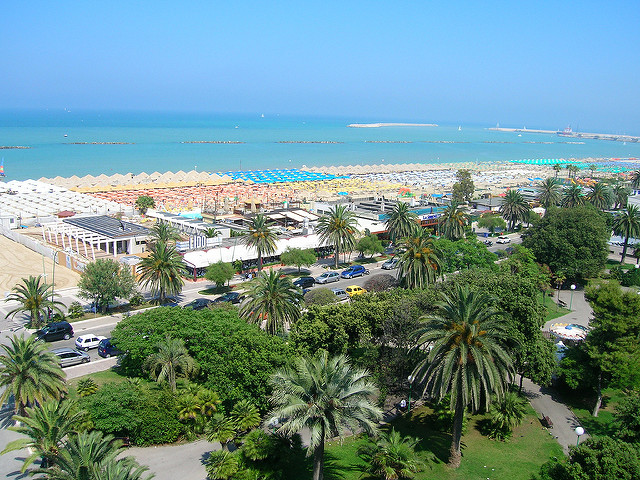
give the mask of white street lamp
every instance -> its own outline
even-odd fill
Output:
[[[575,289],[576,291],[576,285],[574,284],[573,283],[570,287],[571,291],[570,304],[570,310],[572,309],[572,305],[573,293]]]
[[[412,386],[414,379],[415,381],[415,376],[411,375],[410,375],[406,378],[408,378],[409,384],[410,385],[409,392],[408,406],[407,411],[410,412],[411,406],[411,400]]]
[[[580,426],[579,426],[574,429],[577,436],[577,441],[576,446],[580,445],[579,444],[580,438],[585,432],[584,428]]]

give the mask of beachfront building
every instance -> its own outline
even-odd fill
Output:
[[[95,261],[97,254],[102,257],[105,253],[115,257],[119,254],[136,254],[144,251],[149,233],[148,229],[136,224],[105,215],[98,216],[76,217],[65,218],[57,222],[42,223],[42,237],[44,241],[58,246],[68,253],[73,253]]]

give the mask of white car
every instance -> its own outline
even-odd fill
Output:
[[[496,241],[497,244],[506,244],[511,242],[511,239],[507,236],[499,236]]]
[[[76,337],[75,344],[77,349],[87,351],[94,348],[97,348],[101,340],[107,339],[103,336],[98,336],[90,334],[86,334]]]

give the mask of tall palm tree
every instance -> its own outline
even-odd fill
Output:
[[[622,206],[627,204],[628,197],[630,193],[629,188],[622,184],[617,184],[613,188],[614,209],[619,210]]]
[[[514,189],[507,190],[507,192],[499,209],[499,211],[505,220],[509,225],[509,230],[513,230],[518,222],[523,222],[527,220],[530,208],[528,203],[524,198],[520,192]]]
[[[46,283],[42,281],[42,275],[37,277],[31,276],[22,279],[22,284],[18,284],[11,290],[14,292],[6,297],[5,301],[18,301],[21,305],[8,313],[6,317],[12,317],[21,312],[28,312],[30,315],[30,324],[31,328],[38,328],[44,323],[42,319],[47,317],[47,310],[51,309],[61,314],[63,313],[61,309],[65,305],[61,302],[53,299],[54,295],[53,291],[54,285]]]
[[[0,455],[13,451],[28,448],[31,453],[25,460],[21,470],[23,474],[33,462],[40,457],[44,458],[49,466],[53,465],[54,457],[58,454],[64,439],[68,435],[78,431],[86,417],[86,412],[77,410],[76,404],[70,401],[49,400],[37,406],[25,408],[25,416],[16,415],[12,418],[18,423],[8,429],[26,436],[8,443]]]
[[[358,448],[358,455],[368,464],[363,473],[369,474],[369,478],[389,480],[408,479],[413,478],[414,474],[422,470],[424,463],[416,454],[415,449],[418,443],[418,439],[410,437],[404,437],[393,428],[390,432],[382,432],[377,440],[366,444]]]
[[[585,201],[585,198],[581,187],[577,185],[572,185],[564,191],[563,197],[561,201],[561,206],[565,208],[571,208],[584,205]]]
[[[559,177],[558,176],[558,173],[562,170],[562,166],[560,164],[556,164],[552,167],[555,173],[555,178]]]
[[[387,220],[385,222],[387,230],[392,241],[395,241],[405,237],[410,234],[419,222],[418,216],[409,210],[409,203],[398,201],[389,213]]]
[[[327,242],[335,246],[335,266],[337,269],[339,262],[339,253],[349,251],[353,248],[356,242],[357,227],[358,223],[353,212],[349,211],[346,205],[334,205],[336,206],[318,220],[317,230],[320,235],[321,242]]]
[[[469,406],[474,412],[483,407],[488,410],[492,397],[501,397],[514,371],[512,361],[504,346],[510,339],[503,313],[494,308],[492,299],[485,294],[479,294],[459,285],[451,296],[442,295],[443,301],[437,304],[437,311],[435,315],[425,317],[426,324],[416,332],[419,348],[432,347],[427,357],[414,369],[414,377],[429,395],[439,401],[447,395],[452,399],[450,405],[454,413],[450,454],[450,465],[457,468],[461,458],[460,446],[464,413]]]
[[[542,205],[546,209],[559,203],[561,199],[561,188],[560,183],[556,178],[548,177],[538,185],[538,194],[537,199]]]
[[[300,317],[300,305],[303,299],[300,289],[294,285],[289,277],[283,275],[281,271],[270,270],[269,272],[262,272],[253,282],[247,293],[248,301],[240,308],[240,315],[250,322],[260,325],[264,322],[266,331],[272,334],[280,333],[286,330],[290,324]]]
[[[148,357],[145,361],[144,366],[150,373],[152,377],[158,382],[165,380],[169,383],[172,391],[176,392],[176,377],[180,375],[188,377],[196,371],[196,366],[195,362],[188,352],[182,339],[174,339],[167,335],[164,340],[157,343],[156,347],[158,351]]]
[[[242,238],[242,242],[248,247],[256,249],[258,258],[258,271],[262,271],[262,260],[264,255],[271,255],[275,253],[277,249],[276,243],[277,239],[277,235],[267,222],[267,218],[262,214],[257,214],[251,221],[247,231]]]
[[[467,224],[468,226],[469,217],[464,206],[460,206],[455,203],[453,203],[444,209],[443,213],[439,220],[440,226],[441,224],[440,231],[447,239],[454,241],[464,237],[464,229]]]
[[[412,235],[404,238],[398,247],[400,254],[399,259],[398,278],[402,286],[406,288],[423,288],[430,283],[434,283],[438,274],[442,270],[441,261],[436,252],[433,244],[433,240],[427,231],[419,227],[414,230]]]
[[[614,234],[624,237],[624,241],[621,262],[619,263],[623,264],[625,260],[627,251],[629,238],[636,238],[640,237],[640,209],[637,205],[628,204],[626,209],[618,214],[614,220],[613,227]]]
[[[11,345],[0,345],[5,354],[0,355],[0,388],[5,387],[0,397],[0,404],[5,404],[9,396],[13,394],[15,405],[15,412],[24,417],[25,407],[43,403],[49,399],[58,399],[66,392],[65,375],[59,365],[57,357],[48,350],[48,346],[34,337],[23,337],[14,336],[9,339]]]
[[[632,174],[630,178],[632,188],[636,190],[640,188],[640,170],[635,170]]]
[[[313,480],[323,479],[324,449],[325,440],[335,437],[341,437],[346,428],[353,432],[360,430],[373,436],[377,433],[378,423],[382,416],[380,409],[371,402],[377,391],[368,372],[351,366],[346,356],[329,357],[327,351],[322,351],[316,358],[298,358],[292,368],[277,372],[271,379],[273,393],[270,400],[274,406],[270,416],[281,419],[282,424],[277,431],[289,436],[305,429],[310,430],[309,448],[314,452]]]
[[[159,296],[158,303],[164,303],[167,295],[179,295],[185,282],[181,276],[186,273],[186,269],[182,259],[174,247],[164,242],[159,242],[152,245],[150,249],[150,255],[142,259],[139,265],[141,276],[140,281],[143,286],[150,286],[152,293]]]
[[[586,194],[585,199],[590,203],[597,209],[603,211],[607,209],[611,206],[612,200],[612,195],[611,191],[608,186],[601,182],[596,182],[591,188],[590,192]]]
[[[181,238],[180,232],[174,227],[170,223],[158,220],[153,226],[150,230],[150,239],[151,243],[160,243],[160,242],[171,245],[180,240]]]

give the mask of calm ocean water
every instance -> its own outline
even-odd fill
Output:
[[[504,133],[486,130],[493,125],[458,125],[423,127],[347,128],[348,123],[384,121],[389,120],[337,119],[307,118],[301,117],[218,115],[173,113],[84,112],[0,112],[0,146],[26,146],[30,149],[0,149],[0,158],[4,159],[5,180],[77,175],[176,171],[180,170],[217,171],[277,168],[298,168],[302,166],[395,163],[479,162],[539,158],[640,157],[640,144],[592,140],[583,140],[584,144],[567,143],[575,140],[552,135]],[[238,143],[186,143],[182,142],[242,142]],[[92,142],[115,142],[124,144],[92,144]]]

